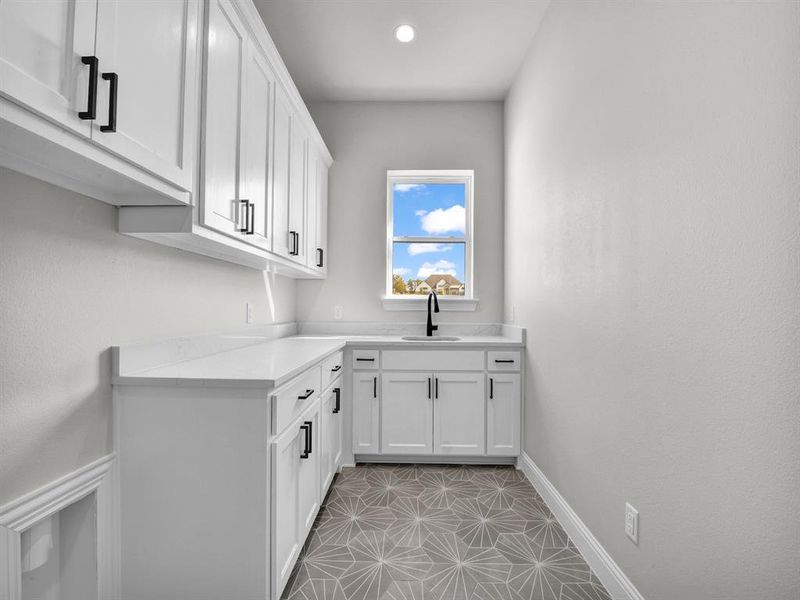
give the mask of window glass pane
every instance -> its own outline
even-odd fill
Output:
[[[452,243],[444,244],[431,242],[419,243],[398,243],[393,243],[393,276],[392,295],[409,294],[428,294],[431,290],[442,295],[465,296],[465,243]]]
[[[465,214],[465,183],[393,183],[393,212],[394,236],[443,236],[460,237],[465,234],[466,221]]]

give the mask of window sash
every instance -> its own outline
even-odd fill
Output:
[[[473,225],[474,170],[449,170],[445,171],[387,171],[387,228],[386,241],[387,245],[386,256],[386,297],[401,298],[405,296],[393,294],[393,243],[460,243],[465,245],[464,274],[465,293],[461,298],[470,299],[474,298],[473,271],[473,240],[474,236]],[[400,183],[437,184],[448,183],[465,184],[465,236],[395,236],[393,219],[394,185]]]

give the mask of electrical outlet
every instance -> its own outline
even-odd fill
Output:
[[[638,545],[639,529],[639,512],[633,506],[626,502],[625,507],[625,533],[634,543]]]
[[[343,318],[343,306],[341,305],[335,305],[334,308],[334,319],[337,320],[342,320]]]
[[[252,324],[253,322],[253,304],[248,302],[247,304],[246,302],[246,323],[248,324]]]
[[[511,324],[515,324],[515,315],[516,309],[515,305],[512,304],[510,308],[510,318],[509,320]]]

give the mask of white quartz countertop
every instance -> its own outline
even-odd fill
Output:
[[[118,367],[112,380],[115,385],[187,385],[273,388],[281,385],[333,353],[349,345],[355,347],[387,347],[420,350],[427,348],[522,347],[522,342],[509,337],[499,336],[460,336],[458,341],[436,341],[435,335],[431,341],[405,340],[401,336],[387,335],[302,335],[286,337],[212,353],[202,356],[134,371],[126,371]]]
[[[279,386],[334,352],[343,348],[347,342],[343,339],[329,338],[325,339],[315,338],[287,337],[171,364],[131,373],[120,373],[114,377],[114,384],[205,385],[226,385],[240,387],[270,388]]]

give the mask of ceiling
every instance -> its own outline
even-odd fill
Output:
[[[256,5],[300,92],[307,101],[330,100],[496,100],[504,98],[548,5],[548,0],[255,0]],[[393,34],[396,25],[409,23],[416,28],[416,40],[407,44],[398,43]]]

